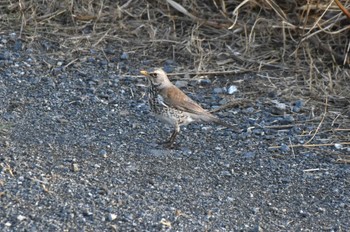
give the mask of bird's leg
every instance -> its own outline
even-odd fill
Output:
[[[174,147],[174,143],[177,135],[179,134],[180,130],[180,125],[179,127],[178,123],[176,123],[175,126],[174,130],[169,139],[167,139],[169,140],[165,142],[165,146],[168,148],[172,148]]]

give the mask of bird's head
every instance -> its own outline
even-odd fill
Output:
[[[161,69],[160,68],[158,69],[154,69],[153,71],[149,72],[143,70],[139,72],[147,77],[150,82],[152,85],[157,87],[158,88],[163,88],[168,86],[172,84],[171,83],[168,78],[166,73]]]

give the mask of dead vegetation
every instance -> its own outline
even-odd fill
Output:
[[[57,42],[62,49],[69,49],[70,53],[65,55],[68,65],[83,57],[88,49],[93,48],[102,51],[107,45],[119,46],[122,51],[135,54],[139,61],[146,59],[162,65],[166,59],[173,59],[186,68],[180,71],[226,76],[235,73],[250,72],[258,74],[264,86],[275,90],[278,96],[288,99],[305,99],[307,109],[321,119],[321,124],[328,122],[326,130],[339,129],[338,143],[349,141],[350,91],[350,15],[347,9],[350,9],[350,1],[313,0],[305,1],[244,0],[216,0],[206,1],[172,0],[160,1],[132,0],[118,1],[102,0],[98,1],[78,0],[55,1],[41,0],[0,0],[0,25],[2,33],[16,31],[22,39],[34,44],[41,39]]]

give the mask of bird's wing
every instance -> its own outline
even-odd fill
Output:
[[[195,114],[210,114],[210,113],[203,109],[200,105],[195,102],[175,86],[170,86],[172,87],[167,88],[162,91],[162,96],[164,100],[164,103],[179,110]]]

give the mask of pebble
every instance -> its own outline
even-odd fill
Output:
[[[243,111],[245,111],[245,112],[249,114],[254,113],[255,109],[253,107],[249,107]]]
[[[232,175],[229,171],[225,170],[226,171],[221,171],[220,175],[221,173],[221,176],[232,176]]]
[[[79,165],[77,163],[73,163],[72,166],[72,171],[74,172],[78,172],[79,170]]]
[[[129,59],[129,54],[125,52],[124,51],[120,57],[120,59],[125,60]]]
[[[108,216],[108,220],[111,221],[115,220],[117,217],[117,215],[115,214],[109,213]]]
[[[9,34],[11,39],[16,39],[16,35],[17,36],[15,32]]]
[[[90,57],[86,60],[91,63],[95,63],[96,61],[94,57]]]
[[[119,60],[119,58],[115,56],[111,58],[110,61],[115,63],[116,62],[120,61]]]
[[[302,107],[304,106],[304,102],[301,100],[299,100],[295,102],[292,111],[293,109],[293,112],[297,113],[301,111]]]
[[[107,60],[101,60],[99,63],[100,65],[105,66],[108,64]]]
[[[18,215],[17,218],[19,221],[22,221],[26,219],[26,217],[22,215]]]
[[[10,56],[10,53],[8,52],[3,52],[5,53],[0,53],[0,60],[9,60]]]
[[[86,217],[93,216],[93,212],[91,212],[88,210],[84,210],[82,213],[83,216]]]
[[[336,149],[342,149],[343,147],[343,145],[341,144],[335,143],[334,146]]]
[[[275,91],[272,91],[268,93],[267,96],[271,99],[276,98],[277,94]]]
[[[286,115],[282,118],[280,118],[280,123],[283,124],[290,124],[294,122],[295,120],[293,116],[291,115]]]
[[[114,49],[111,47],[107,47],[104,51],[106,54],[111,55],[115,54],[115,49]]]
[[[165,65],[176,65],[175,61],[173,60],[172,60],[169,59],[165,61]]]
[[[217,87],[213,89],[213,93],[218,94],[220,94],[224,92],[224,89],[219,87]]]
[[[207,79],[201,79],[198,81],[200,85],[205,86],[207,86],[211,84],[212,83],[211,80]]]
[[[15,42],[14,46],[14,50],[17,51],[23,50],[22,49],[22,44],[21,40],[18,40],[18,38]]]
[[[227,99],[223,98],[223,99],[219,101],[219,105],[224,105],[228,103],[230,101]]]
[[[107,158],[107,151],[103,149],[101,149],[98,154],[103,157],[106,158]]]
[[[282,152],[286,152],[290,150],[289,146],[288,146],[285,144],[281,144],[280,149]]]
[[[163,70],[167,73],[172,73],[174,71],[174,67],[173,67],[169,65],[164,65]]]
[[[175,82],[175,85],[179,88],[187,87],[188,86],[188,82],[183,80],[179,80]]]
[[[29,48],[27,49],[26,50],[26,51],[28,54],[32,54],[33,53],[33,49]]]
[[[244,152],[243,157],[246,158],[250,159],[255,157],[255,153],[251,151],[249,151],[245,153]]]
[[[276,100],[272,100],[271,102],[275,104],[274,107],[273,112],[276,114],[281,114],[285,111],[287,107],[285,103],[281,103]]]
[[[259,136],[261,135],[262,136],[266,133],[261,129],[253,129],[253,133],[256,135],[260,135]]]
[[[54,68],[52,71],[52,74],[56,76],[57,75],[62,71],[62,67],[56,67],[58,68]]]
[[[232,85],[228,88],[227,93],[231,95],[236,92],[238,91],[237,87],[238,86]]]
[[[34,77],[29,77],[28,82],[33,85],[35,85],[39,83],[40,81],[39,77],[33,76]]]

